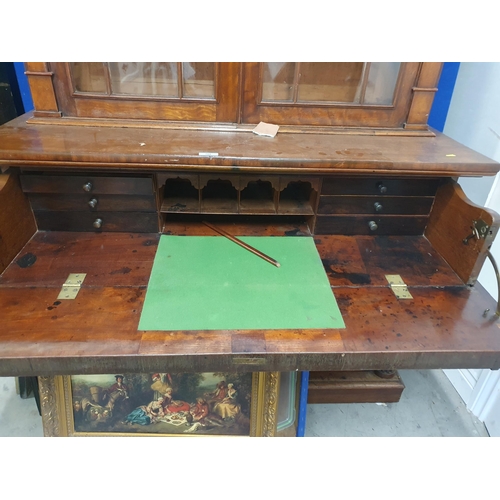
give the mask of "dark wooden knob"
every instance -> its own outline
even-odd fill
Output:
[[[98,218],[93,222],[93,227],[97,229],[101,228],[102,224],[102,219]]]
[[[88,204],[91,208],[95,208],[98,202],[97,199],[94,198],[92,199],[88,202]]]
[[[88,183],[85,183],[82,187],[84,191],[89,192],[92,190],[92,186],[93,187],[91,182],[86,182]]]

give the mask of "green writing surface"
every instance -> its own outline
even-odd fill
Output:
[[[138,330],[201,330],[346,328],[312,238],[306,237],[240,237],[243,241],[278,261],[282,265],[278,268],[222,236],[178,236],[162,235],[155,258]]]

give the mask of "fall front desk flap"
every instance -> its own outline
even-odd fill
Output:
[[[281,267],[276,267],[254,254],[222,236],[179,236],[161,235],[153,266],[138,330],[227,330],[250,329],[311,329],[346,328],[313,240],[309,237],[240,237],[242,241],[278,261]]]

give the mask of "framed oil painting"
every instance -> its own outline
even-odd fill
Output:
[[[61,436],[135,435],[192,436],[198,435],[221,436],[275,436],[277,407],[280,374],[275,372],[267,373],[124,373],[39,377],[44,435]]]

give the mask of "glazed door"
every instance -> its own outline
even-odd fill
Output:
[[[277,124],[338,126],[347,127],[384,127],[393,128],[402,127],[406,120],[413,90],[421,68],[421,63],[377,62],[370,63],[356,62],[269,62],[265,63],[244,63],[243,80],[244,91],[243,102],[243,123],[256,123],[263,121]]]
[[[211,122],[236,122],[239,84],[239,63],[185,62],[76,62],[71,63],[49,63],[54,75],[54,82],[59,108],[63,115],[71,117]]]

